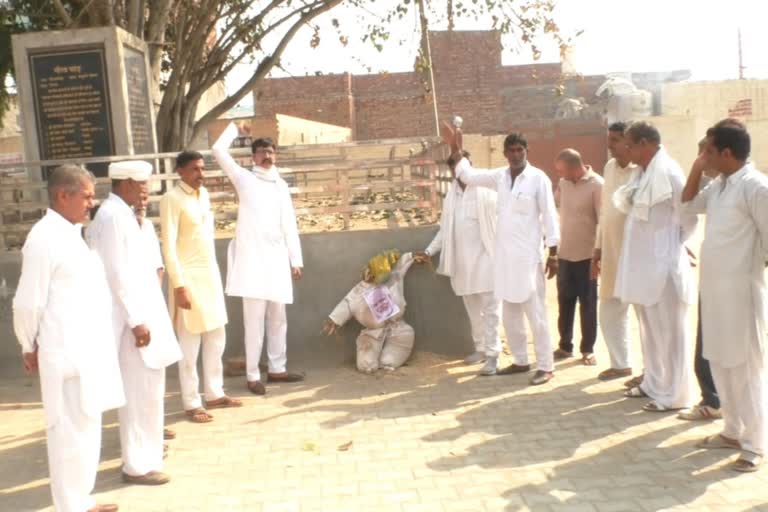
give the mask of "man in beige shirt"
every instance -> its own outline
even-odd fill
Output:
[[[598,375],[599,380],[610,380],[631,375],[629,324],[629,306],[616,297],[614,292],[617,268],[621,249],[623,243],[626,215],[616,208],[611,199],[615,191],[627,183],[637,166],[631,162],[625,142],[624,132],[627,126],[625,122],[615,122],[608,127],[608,148],[612,157],[606,164],[603,171],[604,185],[602,191],[602,207],[593,259],[593,277],[600,276],[599,297],[599,307],[600,327],[608,350],[611,366]],[[630,384],[637,385],[640,380],[633,380]]]
[[[222,356],[225,348],[225,327],[227,318],[221,278],[214,247],[214,221],[208,193],[203,184],[204,159],[199,152],[185,151],[177,155],[176,170],[182,179],[177,186],[165,194],[160,203],[162,246],[169,282],[169,307],[183,355],[179,365],[179,373],[183,405],[187,415],[192,422],[205,423],[214,419],[203,406],[199,392],[199,380],[197,370],[197,360],[202,340],[203,380],[206,408],[242,406],[242,401],[227,396],[224,392]]]
[[[561,239],[557,280],[559,310],[558,325],[560,337],[559,348],[553,352],[555,361],[573,357],[573,330],[576,304],[579,303],[581,330],[580,351],[584,365],[595,365],[594,347],[597,331],[597,283],[590,273],[590,267],[600,212],[601,194],[603,179],[584,164],[580,155],[575,149],[563,149],[555,160],[555,167],[560,178],[556,195],[560,213]]]

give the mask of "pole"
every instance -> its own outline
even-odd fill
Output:
[[[743,66],[742,43],[741,34],[741,30],[739,29],[737,30],[738,38],[738,52],[739,74],[739,79],[742,80],[744,79],[744,71],[745,67]]]
[[[437,98],[435,86],[434,76],[428,32],[428,24],[425,9],[424,0],[417,0],[420,13],[421,39],[421,51],[427,67],[427,81],[431,91],[433,107],[434,123],[435,135],[440,136],[439,118],[437,103]]]

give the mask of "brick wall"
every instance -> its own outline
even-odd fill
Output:
[[[518,66],[501,66],[501,36],[496,32],[478,31],[430,32],[436,92],[440,119],[448,119],[457,114],[464,118],[465,133],[506,133],[522,123],[540,119],[552,119],[562,96],[558,95],[557,88],[562,84],[567,96],[590,98],[605,77],[601,76],[562,79],[560,63]],[[427,88],[426,77],[414,72],[359,75],[344,74],[309,77],[271,79],[263,81],[254,92],[255,108],[258,116],[270,116],[279,113],[351,128],[353,140],[360,140],[435,135],[431,93]]]

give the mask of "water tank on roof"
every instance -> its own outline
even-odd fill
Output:
[[[653,96],[650,91],[638,89],[630,95],[632,118],[634,119],[651,116],[653,109]]]

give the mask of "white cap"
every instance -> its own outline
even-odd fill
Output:
[[[129,161],[115,162],[110,164],[108,174],[109,178],[116,180],[132,179],[135,181],[146,181],[150,178],[153,169],[151,163],[144,161],[135,160],[133,161]]]

